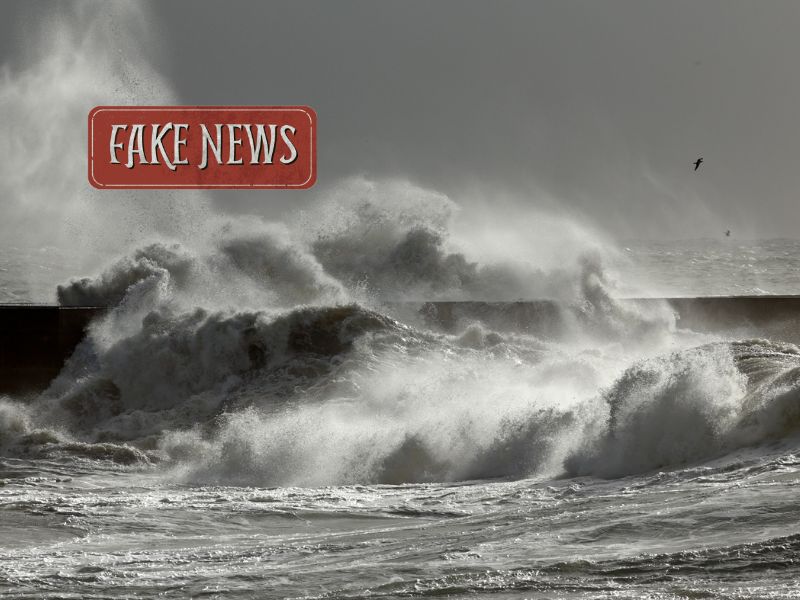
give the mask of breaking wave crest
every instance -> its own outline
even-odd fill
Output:
[[[168,435],[163,441],[166,451],[196,457],[184,465],[183,475],[191,480],[282,485],[374,482],[391,483],[459,480],[498,477],[551,477],[563,474],[611,477],[704,462],[748,445],[758,444],[797,434],[800,424],[797,379],[800,356],[794,347],[775,347],[768,343],[714,344],[651,359],[630,369],[597,394],[596,387],[605,377],[579,356],[554,366],[547,358],[515,369],[507,361],[509,353],[519,358],[524,349],[499,342],[491,353],[461,355],[445,366],[434,362],[427,349],[420,356],[378,361],[368,373],[361,372],[347,392],[325,401],[305,395],[303,402],[276,413],[254,407],[226,414],[219,422],[220,428],[210,438],[196,430]],[[745,372],[751,351],[759,354],[760,369],[771,371],[770,383],[748,384]],[[491,366],[492,376],[478,374]]]
[[[607,342],[549,339],[489,328],[477,321],[454,333],[422,328],[356,304],[261,311],[171,311],[166,307],[146,313],[138,330],[114,340],[89,335],[48,391],[28,405],[7,400],[0,405],[0,442],[7,453],[63,455],[128,463],[161,463],[161,468],[188,481],[258,485],[316,485],[371,482],[392,483],[581,475],[611,477],[700,463],[747,446],[796,436],[800,422],[800,352],[796,346],[760,340],[696,344],[694,335],[682,340],[680,349],[664,352],[682,338],[671,331],[641,359],[642,347],[627,348],[622,337]],[[599,305],[588,311],[585,301],[577,304],[607,327],[608,314]],[[615,320],[635,307],[616,307]]]
[[[798,349],[764,340],[723,341],[676,329],[674,316],[666,306],[616,300],[602,251],[590,244],[574,251],[573,262],[541,268],[519,260],[483,265],[457,246],[449,233],[455,207],[446,197],[395,182],[378,185],[356,181],[347,197],[338,196],[288,226],[240,219],[222,221],[195,240],[147,242],[97,276],[74,279],[56,290],[61,304],[107,306],[48,390],[28,403],[5,398],[0,405],[0,444],[9,454],[65,456],[130,464],[161,463],[159,468],[188,481],[274,485],[311,485],[373,482],[392,483],[581,475],[613,477],[711,460],[742,447],[794,436],[798,428]],[[522,296],[551,299],[530,306],[486,303]],[[469,304],[437,304],[437,313],[418,300],[470,300]]]

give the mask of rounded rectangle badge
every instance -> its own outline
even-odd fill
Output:
[[[88,114],[88,179],[98,189],[166,189],[185,188],[304,189],[312,186],[316,179],[316,113],[306,106],[97,106]]]

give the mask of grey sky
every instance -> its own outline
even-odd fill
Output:
[[[621,237],[688,237],[714,235],[729,227],[748,236],[797,236],[800,205],[800,3],[793,1],[631,1],[431,2],[217,2],[184,0],[149,3],[158,44],[149,52],[155,68],[174,84],[181,102],[189,104],[309,104],[317,110],[320,122],[318,187],[310,192],[224,192],[217,195],[220,207],[273,214],[305,202],[341,176],[401,177],[448,194],[459,203],[493,202],[496,195],[513,196],[512,209],[523,211],[552,197],[566,211],[578,211]],[[701,154],[706,161],[696,174],[690,164]],[[4,31],[3,54],[12,51]]]

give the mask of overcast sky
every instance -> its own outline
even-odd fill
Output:
[[[172,82],[182,104],[309,104],[319,115],[318,187],[309,192],[219,192],[219,204],[229,210],[274,213],[305,202],[342,176],[401,177],[442,192],[465,205],[511,196],[518,211],[554,200],[564,211],[581,213],[621,237],[712,237],[729,227],[746,236],[797,236],[800,214],[800,2],[715,0],[659,1],[564,0],[513,2],[419,1],[261,2],[180,0],[149,2],[149,20],[156,42],[147,53],[155,69]],[[2,50],[5,59],[12,58],[23,27],[41,8],[13,2],[5,5],[17,18],[4,20]],[[706,161],[695,174],[692,164],[699,155]]]

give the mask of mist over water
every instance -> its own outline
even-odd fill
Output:
[[[177,99],[170,85],[147,62],[144,49],[156,43],[144,6],[119,2],[82,2],[47,6],[40,21],[18,38],[24,41],[15,61],[3,64],[0,86],[0,110],[3,115],[3,141],[0,145],[0,197],[4,198],[0,231],[4,253],[11,253],[32,272],[16,274],[28,280],[18,284],[38,291],[41,287],[39,268],[47,269],[51,288],[55,277],[67,277],[76,270],[99,269],[109,256],[154,235],[190,237],[202,231],[211,205],[210,199],[197,192],[177,194],[142,191],[119,191],[106,195],[87,184],[86,122],[89,109],[102,104],[171,104]]]
[[[22,589],[90,596],[217,593],[221,596],[260,597],[265,588],[282,597],[450,595],[533,592],[558,597],[748,597],[749,589],[788,599],[796,591],[797,527],[794,511],[800,410],[800,350],[792,343],[763,339],[760,331],[707,334],[679,328],[669,305],[619,299],[663,292],[634,260],[642,247],[621,246],[581,218],[548,208],[484,211],[403,178],[352,177],[321,185],[317,199],[279,221],[223,213],[204,193],[99,192],[85,178],[85,117],[94,104],[181,102],[137,49],[150,33],[147,14],[132,4],[60,6],[18,67],[5,67],[0,102],[10,130],[0,155],[4,255],[18,270],[0,271],[2,299],[30,299],[27,292],[47,288],[61,306],[107,306],[47,391],[23,397],[0,397],[0,533],[0,595],[14,597]],[[712,244],[647,255],[651,265],[676,263],[694,251],[693,278],[720,283],[742,268],[735,251],[703,252]],[[760,281],[786,282],[785,244],[751,258],[766,268]],[[530,305],[524,324],[496,307],[522,299],[551,299],[552,303]],[[431,318],[429,302],[464,301],[449,324]]]

